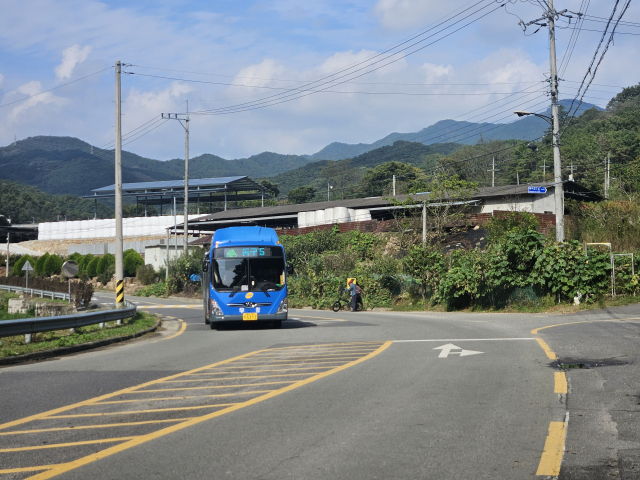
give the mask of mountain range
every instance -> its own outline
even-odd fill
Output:
[[[334,142],[312,155],[286,155],[270,152],[264,152],[244,159],[230,160],[211,154],[204,154],[190,159],[189,165],[191,178],[207,178],[238,175],[247,175],[253,178],[273,177],[290,184],[289,179],[317,173],[327,160],[338,160],[357,157],[374,150],[384,149],[378,154],[358,159],[356,165],[370,167],[394,159],[401,159],[407,142],[415,142],[434,146],[419,153],[423,155],[436,152],[445,154],[464,144],[474,144],[481,139],[488,140],[517,139],[530,140],[540,137],[549,126],[545,120],[531,116],[506,124],[477,123],[444,120],[419,131],[410,133],[393,133],[371,144],[349,144]],[[0,148],[0,178],[34,186],[47,193],[87,195],[93,189],[114,184],[113,150],[103,150],[74,137],[35,136]],[[127,183],[178,179],[183,178],[184,161],[180,159],[161,161],[147,158],[122,150],[123,181]],[[580,113],[594,105],[583,104]],[[397,142],[399,146],[388,149]],[[284,175],[288,171],[293,175]]]

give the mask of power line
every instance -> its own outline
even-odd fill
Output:
[[[26,97],[6,104],[0,105],[0,108],[24,101],[29,99],[49,92],[62,87],[72,84],[103,72],[112,68],[111,66],[106,68],[77,79],[57,86],[39,93],[32,95]]]
[[[277,94],[255,101],[222,108],[214,110],[215,112],[236,113],[271,106],[304,97],[317,92],[316,90],[306,93],[313,88],[316,89],[322,85],[331,84],[323,90],[334,87],[346,81],[354,79],[393,63],[405,57],[400,57],[383,64],[342,82],[336,83],[340,79],[346,77],[351,76],[374,65],[384,61],[398,54],[415,46],[465,20],[475,14],[488,7],[488,4],[481,8],[426,38],[418,41],[371,64],[350,72],[332,80],[322,83],[311,88],[311,85],[335,76],[352,69],[354,67],[349,67],[301,87],[297,87],[287,92]],[[501,5],[475,19],[468,23],[428,44],[415,49],[405,54],[405,56],[411,55],[443,39],[473,23],[501,7]],[[442,22],[430,31],[446,22]],[[354,65],[357,66],[365,62],[364,61]]]

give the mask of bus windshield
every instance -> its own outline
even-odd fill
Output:
[[[284,287],[285,277],[285,266],[283,252],[281,247],[236,247],[232,248],[220,248],[214,249],[211,272],[211,281],[215,290],[220,291],[273,291],[280,290]]]

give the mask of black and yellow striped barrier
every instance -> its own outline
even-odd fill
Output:
[[[116,281],[116,304],[123,304],[124,302],[124,284],[122,279]]]

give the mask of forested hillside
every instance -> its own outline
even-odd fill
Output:
[[[61,219],[74,220],[94,219],[94,201],[86,200],[74,195],[52,195],[43,192],[34,187],[4,180],[0,180],[0,213],[11,220],[13,224],[46,222]],[[113,209],[98,202],[98,218],[113,218]]]

